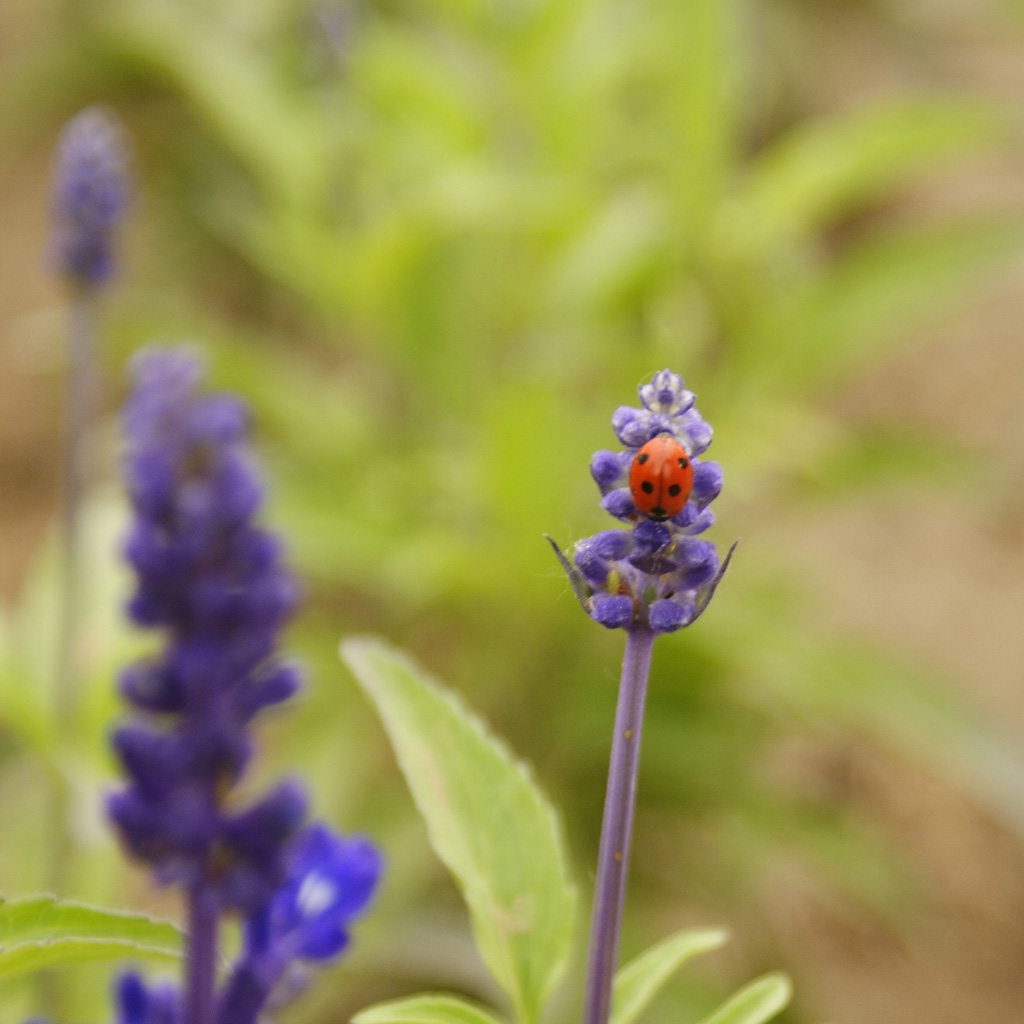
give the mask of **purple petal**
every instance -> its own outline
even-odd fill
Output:
[[[657,599],[651,603],[648,614],[650,627],[656,632],[661,633],[672,632],[687,624],[689,619],[693,612],[693,600],[691,595],[681,595],[676,599]]]
[[[612,597],[594,597],[591,614],[593,619],[607,628],[624,628],[631,622],[633,614],[633,599],[627,596],[616,596]]]
[[[622,468],[618,454],[607,450],[595,452],[591,459],[590,468],[592,476],[603,494],[615,487],[621,482],[623,475]]]
[[[698,507],[702,508],[719,495],[722,488],[723,482],[723,474],[718,462],[700,462],[694,461],[693,465],[694,469],[692,496]]]
[[[626,487],[609,492],[601,501],[601,507],[614,517],[625,520],[638,515],[637,510],[633,502],[630,492]]]

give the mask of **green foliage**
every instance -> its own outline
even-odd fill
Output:
[[[646,951],[617,972],[614,985],[611,1024],[633,1024],[644,1011],[658,991],[675,972],[690,959],[702,953],[717,949],[725,943],[727,936],[724,931],[715,929],[689,929],[668,937]]]
[[[429,829],[432,845],[458,882],[469,907],[478,948],[494,979],[510,999],[520,1024],[534,1024],[543,1003],[562,970],[569,951],[575,899],[554,813],[525,770],[455,698],[426,678],[407,658],[373,641],[348,640],[342,647],[343,657],[382,717],[407,782]]]
[[[372,639],[348,639],[341,644],[342,657],[376,707],[391,740],[406,782],[427,825],[435,850],[452,873],[470,910],[478,950],[513,1005],[516,1022],[537,1021],[568,952],[574,894],[561,851],[556,814],[527,771],[461,702],[418,668],[407,656]],[[727,936],[719,929],[689,929],[666,938],[622,968],[615,977],[611,1024],[634,1024],[666,981],[689,959],[722,946]],[[454,996],[422,995],[374,1006],[355,1015],[353,1024],[502,1024],[491,1012]],[[783,975],[768,975],[741,990],[702,1024],[762,1024],[788,1004],[791,985]]]
[[[379,1004],[361,1011],[352,1018],[353,1024],[502,1024],[501,1019],[485,1009],[460,998],[441,995],[423,995]]]
[[[104,731],[116,708],[116,696],[109,682],[112,675],[137,647],[119,610],[126,590],[127,569],[110,555],[124,526],[124,507],[119,495],[98,490],[83,509],[84,552],[81,632],[83,657],[79,661],[79,692],[72,738],[81,742],[68,749],[54,705],[55,650],[53,642],[56,611],[60,601],[61,567],[56,545],[51,538],[30,572],[20,603],[14,609],[0,609],[0,723],[57,774],[97,773]]]
[[[751,983],[738,992],[700,1024],[762,1024],[774,1017],[785,1008],[791,998],[791,985],[786,977],[776,974],[769,974]]]
[[[34,897],[0,902],[0,980],[4,981],[16,975],[58,965],[129,958],[140,960],[172,960],[180,956],[181,934],[175,926],[142,915],[106,910],[74,903],[60,902],[50,897]]]

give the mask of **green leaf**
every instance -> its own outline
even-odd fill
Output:
[[[718,929],[690,929],[670,936],[641,954],[617,972],[614,984],[611,1024],[631,1024],[646,1008],[661,987],[676,970],[693,957],[720,947],[728,940],[725,931]]]
[[[425,994],[378,1004],[361,1011],[353,1017],[352,1024],[503,1024],[503,1020],[484,1008],[458,997],[442,995]]]
[[[453,875],[469,907],[477,946],[492,975],[511,1000],[517,1019],[524,1024],[536,1021],[545,997],[561,971],[569,951],[575,898],[555,813],[525,768],[453,694],[440,687],[402,654],[372,639],[353,639],[342,643],[341,655],[379,712],[418,808],[425,819],[432,846]]]
[[[181,934],[175,926],[143,915],[105,910],[75,903],[62,903],[49,896],[0,901],[0,981],[16,974],[59,964],[126,957],[141,958],[175,959],[180,956]]]
[[[774,322],[753,353],[747,373],[764,373],[767,379],[787,381],[789,387],[818,388],[847,374],[885,349],[915,324],[935,318],[963,295],[968,284],[985,279],[984,275],[1007,257],[1024,249],[1024,222],[1017,218],[1005,216],[876,232],[868,240],[851,246],[830,270],[819,275],[794,304],[789,315],[777,310],[783,320]]]
[[[740,245],[744,251],[769,254],[782,242],[794,242],[948,159],[992,143],[1009,128],[1009,119],[993,105],[954,99],[925,99],[854,111],[798,125],[758,156],[736,196],[728,202],[721,224],[724,242]]]
[[[704,1020],[700,1024],[762,1024],[776,1016],[788,1004],[792,994],[792,987],[788,978],[781,974],[768,974],[744,987]]]
[[[106,42],[115,55],[169,81],[215,128],[223,142],[263,186],[269,196],[289,206],[315,205],[324,197],[326,156],[324,138],[316,114],[292,89],[272,75],[256,49],[225,28],[212,16],[198,17],[167,3],[116,3],[104,23]]]

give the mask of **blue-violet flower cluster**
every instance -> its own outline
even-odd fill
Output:
[[[583,607],[592,618],[608,628],[648,627],[656,633],[672,632],[692,623],[703,612],[728,564],[731,551],[720,564],[714,544],[698,537],[715,522],[710,505],[722,488],[722,470],[716,462],[700,460],[712,441],[712,431],[694,407],[694,397],[677,374],[665,369],[639,388],[640,407],[620,406],[612,416],[612,429],[623,447],[622,451],[600,450],[591,459],[591,473],[600,490],[602,508],[629,528],[604,531],[575,543],[571,562],[554,547]],[[693,468],[693,484],[689,499],[679,513],[662,521],[645,517],[636,508],[627,481],[631,464],[639,449],[649,441],[665,434],[684,447]]]
[[[246,809],[234,809],[227,798],[250,758],[249,723],[258,710],[291,697],[300,683],[295,668],[274,658],[278,633],[296,604],[296,584],[283,566],[277,538],[252,523],[263,490],[246,451],[247,416],[239,402],[224,395],[196,395],[199,365],[186,353],[147,351],[135,359],[136,386],[123,412],[127,442],[124,471],[134,515],[124,551],[138,578],[127,612],[137,625],[165,630],[169,642],[159,656],[132,665],[121,677],[122,694],[141,717],[115,731],[112,741],[130,784],[109,799],[109,811],[130,853],[151,864],[162,882],[214,884],[222,904],[248,913],[267,900],[282,879],[284,849],[305,818],[305,798],[298,784],[286,782]]]
[[[55,233],[51,243],[53,258],[59,271],[78,287],[97,288],[107,280],[113,270],[113,234],[126,206],[127,180],[125,148],[120,127],[113,115],[101,108],[92,107],[85,110],[69,122],[61,135],[56,159],[52,200],[55,226]]]
[[[135,357],[135,387],[123,412],[127,442],[124,471],[134,516],[124,551],[138,578],[127,612],[136,624],[162,630],[167,639],[160,654],[130,667],[121,677],[121,691],[136,715],[113,734],[112,743],[129,782],[109,799],[108,810],[129,853],[151,865],[159,881],[181,885],[193,906],[239,911],[244,917],[246,938],[240,959],[218,992],[210,1024],[252,1024],[296,965],[327,960],[345,947],[348,924],[368,903],[381,869],[379,854],[365,839],[341,839],[319,823],[303,827],[307,801],[299,783],[286,781],[244,807],[232,795],[252,753],[249,726],[258,711],[286,700],[299,686],[297,669],[276,657],[277,635],[296,604],[297,585],[282,563],[279,541],[253,521],[262,500],[262,486],[247,449],[248,419],[244,407],[231,396],[198,393],[199,365],[187,352],[152,350]],[[117,992],[121,1024],[176,1024],[191,1012],[172,987],[147,988],[135,975],[124,977]],[[210,955],[192,947],[188,962]]]

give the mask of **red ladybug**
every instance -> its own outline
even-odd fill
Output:
[[[653,520],[664,520],[680,512],[686,504],[692,489],[693,473],[691,461],[685,449],[673,438],[667,435],[659,435],[642,446],[633,458],[629,473],[629,486],[633,502],[639,511]]]

